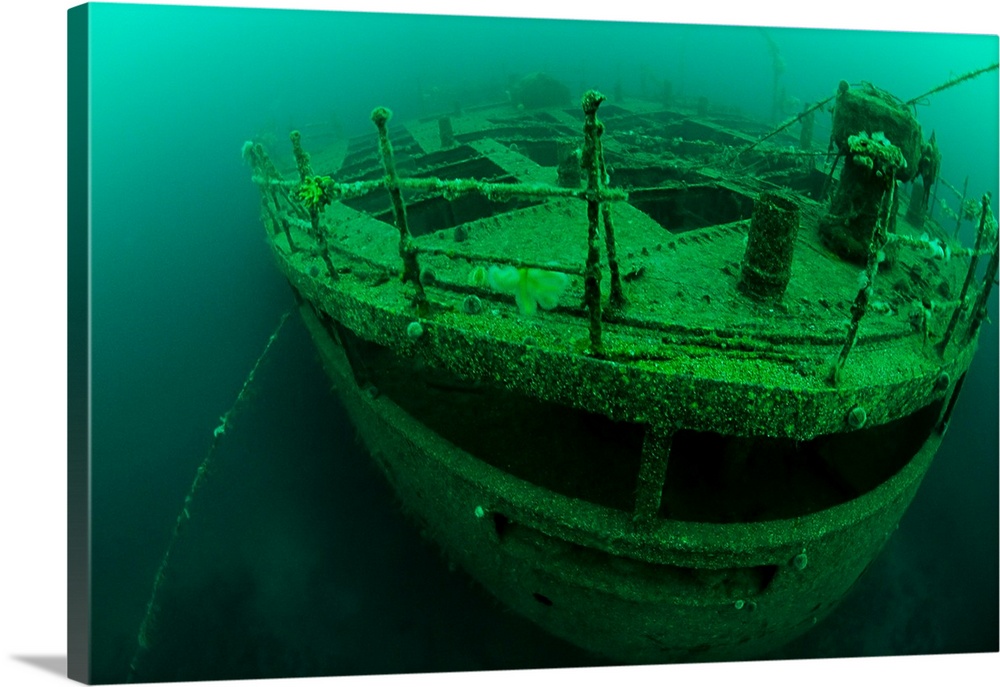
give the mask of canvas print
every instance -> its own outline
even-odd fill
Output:
[[[998,36],[92,3],[69,10],[71,407],[80,411],[70,451],[70,677],[91,684],[986,652],[998,650],[997,499]]]

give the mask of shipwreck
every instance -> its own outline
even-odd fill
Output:
[[[447,557],[505,604],[550,632],[616,662],[654,662],[750,658],[778,647],[822,621],[870,565],[899,523],[942,441],[973,356],[997,269],[997,233],[989,196],[963,198],[954,231],[932,217],[941,154],[908,103],[870,84],[841,82],[834,94],[774,129],[735,112],[672,97],[610,99],[590,90],[576,103],[505,102],[464,108],[398,125],[384,107],[374,109],[372,135],[343,140],[328,126],[295,131],[285,152],[250,141],[242,149],[261,192],[261,217],[278,266],[290,285],[326,372],[370,453],[404,506]],[[814,142],[814,120],[832,112],[829,140]],[[975,241],[962,246],[956,228],[964,220],[974,229]]]

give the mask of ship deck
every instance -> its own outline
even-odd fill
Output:
[[[959,349],[943,361],[931,343],[948,318],[932,319],[927,337],[919,324],[920,301],[929,294],[942,301],[953,299],[968,266],[964,259],[930,259],[920,250],[903,244],[875,278],[873,298],[837,390],[828,384],[829,368],[844,344],[863,267],[841,260],[821,242],[818,229],[825,174],[818,164],[825,156],[795,150],[778,137],[768,146],[746,151],[763,131],[734,115],[712,121],[640,101],[630,101],[600,110],[611,187],[626,190],[629,200],[612,204],[618,256],[628,307],[604,314],[605,359],[659,377],[724,381],[728,385],[845,396],[837,405],[890,408],[901,415],[925,405],[935,393],[938,375],[968,363],[972,350]],[[495,203],[476,195],[448,200],[436,193],[404,194],[410,231],[419,250],[422,278],[433,311],[423,324],[451,334],[432,338],[442,349],[432,358],[448,358],[448,345],[505,346],[509,355],[524,359],[526,343],[534,352],[566,360],[586,353],[589,319],[584,303],[584,270],[587,248],[587,202],[579,198],[513,199]],[[398,174],[404,178],[474,179],[486,182],[556,184],[557,141],[579,141],[580,111],[570,108],[524,113],[497,106],[451,116],[457,144],[442,149],[436,117],[390,128]],[[320,220],[338,277],[335,286],[313,276],[324,271],[306,222],[291,225],[295,253],[280,232],[273,234],[281,261],[298,288],[316,298],[358,302],[405,322],[410,320],[411,287],[400,282],[399,239],[388,194],[383,191],[329,205]],[[736,291],[754,200],[761,191],[793,192],[799,207],[799,225],[788,288],[779,303],[760,303]],[[546,266],[569,275],[569,285],[554,309],[522,316],[512,296],[470,282],[470,271],[500,257],[507,261]],[[313,150],[313,170],[341,182],[375,180],[383,174],[373,136],[338,142],[322,126],[303,130],[303,145]],[[934,223],[913,228],[899,212],[894,233],[918,239],[921,233],[949,240]],[[463,304],[470,295],[480,300],[482,311],[470,312]],[[843,422],[843,414],[818,422],[829,429]],[[294,161],[284,161],[285,178],[294,176]],[[606,299],[609,282],[606,263],[601,285]],[[851,399],[851,390],[868,395]],[[773,422],[770,431],[786,433]]]

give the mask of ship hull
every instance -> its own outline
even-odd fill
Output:
[[[748,659],[763,656],[812,628],[836,606],[879,553],[912,500],[942,439],[943,421],[905,465],[873,490],[839,505],[791,519],[732,523],[707,523],[662,519],[653,527],[638,527],[629,513],[559,494],[504,472],[450,443],[373,386],[360,383],[336,324],[303,301],[301,311],[327,373],[373,459],[425,535],[436,541],[449,561],[468,573],[505,605],[559,637],[615,662],[630,663]]]

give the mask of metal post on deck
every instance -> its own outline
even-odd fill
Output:
[[[387,124],[392,115],[391,111],[384,107],[377,107],[372,111],[371,118],[379,132],[379,147],[386,176],[386,184],[392,203],[395,221],[400,234],[399,253],[403,263],[403,282],[411,281],[415,286],[416,292],[414,302],[419,313],[427,311],[428,303],[420,278],[420,271],[417,258],[417,248],[408,229],[405,205],[400,191],[399,180],[395,167],[392,148],[388,135]]]
[[[323,192],[324,200],[317,202],[305,202],[309,215],[313,237],[318,244],[320,256],[323,260],[327,268],[327,273],[331,280],[336,280],[340,278],[330,257],[326,239],[320,228],[320,213],[325,205],[329,202],[329,197],[325,191]],[[299,131],[295,130],[289,133],[300,177],[301,189],[307,188],[307,184],[312,184],[314,188],[319,189],[324,182],[328,182],[329,178],[314,177],[311,168],[309,155],[304,150],[301,144],[301,135]]]
[[[301,143],[301,133],[297,130],[292,130],[289,135],[300,178],[300,182],[304,187],[313,177],[309,155],[304,150]],[[320,206],[314,203],[307,203],[306,208],[309,214],[310,222],[314,236],[319,236],[319,214]]]
[[[843,367],[857,339],[860,322],[867,312],[869,302],[874,291],[873,284],[878,266],[878,252],[887,240],[887,230],[894,201],[894,194],[896,184],[894,170],[886,170],[887,186],[882,196],[882,200],[879,214],[873,226],[868,248],[868,256],[864,282],[860,287],[851,308],[852,317],[845,342],[838,357],[833,366],[829,380],[834,385],[839,384]]]
[[[601,204],[601,212],[605,235],[605,241],[608,258],[610,278],[610,286],[609,305],[612,312],[620,311],[627,303],[624,295],[617,252],[614,226],[612,220],[611,203],[605,202]],[[598,123],[599,135],[596,141],[596,151],[599,165],[600,183],[605,184],[609,183],[609,178],[603,153],[603,144],[600,136],[603,132],[603,125]]]
[[[284,197],[291,207],[297,207],[289,201],[287,192],[280,185],[270,182],[280,180],[281,176],[269,158],[261,144],[248,141],[244,144],[244,157],[249,159],[259,179],[258,183],[261,189],[262,205],[271,219],[274,232],[283,231],[292,254],[298,250],[292,238],[288,221],[280,212],[281,206],[278,197],[278,190],[282,191]],[[271,202],[266,202],[269,197]]]
[[[598,239],[600,217],[600,190],[602,182],[600,177],[599,142],[603,127],[597,120],[596,113],[599,106],[606,98],[600,93],[590,89],[583,96],[582,105],[585,116],[584,132],[585,140],[581,163],[587,174],[588,236],[588,248],[584,284],[584,299],[590,318],[590,344],[591,354],[597,357],[603,356],[601,313],[601,290],[600,249]]]
[[[792,199],[778,193],[765,191],[759,194],[754,203],[746,247],[742,261],[740,275],[737,287],[740,292],[760,302],[780,301],[790,280],[794,247],[799,228],[799,207]]]

